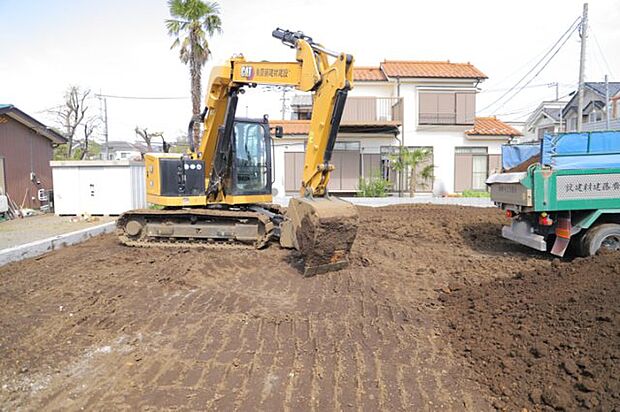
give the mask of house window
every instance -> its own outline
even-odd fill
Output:
[[[474,124],[475,106],[475,92],[423,91],[419,91],[419,105],[418,120],[420,125],[469,125]]]
[[[601,121],[603,120],[602,115],[602,113],[596,110],[595,110],[590,113],[588,118],[588,122],[594,122]]]
[[[312,112],[312,108],[310,107],[296,107],[293,112],[293,116],[292,116],[294,120],[310,120],[311,118]]]
[[[361,146],[359,141],[344,141],[338,142],[339,141],[335,142],[333,150],[336,151],[355,151],[359,152]]]
[[[568,119],[568,130],[566,131],[573,131],[577,129],[577,118],[575,117]]]
[[[537,133],[538,140],[542,140],[543,138],[545,133],[552,134],[550,133],[554,133],[554,127],[552,126],[548,126],[550,127],[544,127],[538,128]]]
[[[465,190],[469,190],[486,191],[486,186],[485,182],[488,176],[488,149],[485,147],[455,147],[455,192],[461,192]]]

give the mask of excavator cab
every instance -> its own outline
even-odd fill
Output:
[[[253,119],[236,119],[231,137],[232,141],[229,146],[231,162],[230,174],[225,186],[226,192],[235,195],[270,195],[272,191],[272,185],[271,172],[272,168],[271,149],[271,138],[268,124],[266,119],[257,120]]]

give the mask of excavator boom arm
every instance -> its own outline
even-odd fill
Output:
[[[236,107],[236,95],[243,86],[270,85],[289,86],[301,91],[314,91],[313,108],[300,192],[304,196],[313,196],[318,197],[326,195],[329,176],[334,167],[329,164],[348,91],[352,86],[353,58],[349,55],[330,52],[301,33],[276,29],[272,35],[296,50],[296,62],[247,62],[242,56],[230,58],[226,65],[214,67],[212,71],[206,105],[207,115],[204,121],[204,130],[200,146],[194,157],[204,160],[207,172],[212,171],[214,166],[219,135],[222,125],[226,129],[226,120],[232,121]],[[336,56],[335,62],[329,64],[328,56]]]

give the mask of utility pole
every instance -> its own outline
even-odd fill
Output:
[[[104,111],[105,139],[105,148],[104,152],[105,160],[109,160],[109,156],[108,135],[108,125],[107,104],[107,100],[104,96],[103,100],[104,106]]]
[[[604,80],[605,78],[605,99],[606,119],[606,129],[608,130],[611,128],[610,123],[610,108],[611,110],[610,103],[609,88],[608,79],[608,75],[605,75]]]
[[[559,84],[558,82],[548,83],[548,87],[555,87],[555,101],[558,101],[559,99]]]
[[[286,110],[286,103],[287,99],[286,98],[286,94],[288,91],[287,87],[282,87],[282,99],[281,97],[282,105],[281,110],[282,116],[282,120],[285,120]]]
[[[578,99],[577,116],[577,132],[581,132],[582,128],[583,114],[584,86],[585,70],[586,45],[588,21],[588,3],[584,3],[583,8],[583,13],[581,21],[581,28],[580,32],[581,40],[581,48],[580,57],[579,76]]]
[[[104,160],[108,160],[109,155],[108,140],[108,126],[107,103],[107,99],[101,94],[101,90],[100,89],[100,93],[95,95],[98,99],[103,102],[104,120],[104,133],[105,141],[104,156]],[[100,105],[100,109],[101,111],[101,107]]]
[[[399,141],[399,161],[402,166],[402,159],[404,147],[404,140],[405,136],[404,129],[405,125],[404,124],[404,116],[402,116],[401,123],[401,137]],[[400,169],[398,179],[398,184],[399,188],[398,190],[399,194],[398,197],[403,197],[403,190],[404,170]],[[401,84],[400,77],[397,77],[397,96],[398,104],[401,105]],[[404,110],[401,112],[404,113]]]

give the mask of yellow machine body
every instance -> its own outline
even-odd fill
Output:
[[[310,275],[340,268],[348,265],[348,256],[357,231],[357,210],[350,203],[330,197],[327,190],[330,175],[334,168],[330,161],[347,95],[353,84],[353,57],[347,54],[330,52],[302,33],[276,29],[272,35],[296,50],[296,61],[289,62],[246,61],[243,56],[237,56],[212,69],[207,94],[202,137],[198,148],[192,145],[188,154],[152,153],[145,155],[147,202],[164,207],[163,211],[151,212],[147,210],[131,211],[122,216],[118,224],[123,231],[121,238],[126,244],[138,245],[142,242],[156,242],[168,244],[173,240],[183,239],[184,244],[198,239],[210,242],[237,240],[244,242],[256,238],[256,247],[262,247],[273,237],[278,237],[282,246],[300,249],[306,261],[305,274]],[[267,120],[235,119],[238,94],[241,88],[258,85],[290,86],[298,90],[313,93],[313,107],[298,200],[294,198],[283,215],[277,207],[271,206],[271,136]]]

